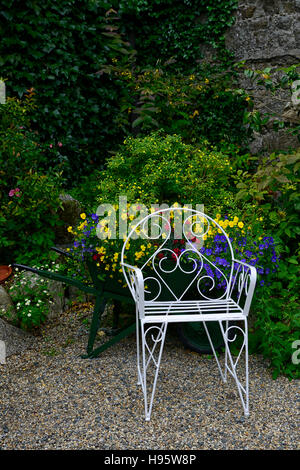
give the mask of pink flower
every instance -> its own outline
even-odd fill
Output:
[[[15,195],[15,196],[20,197],[20,189],[18,188],[14,188],[16,189],[11,189],[9,192],[9,196],[12,197]]]
[[[53,145],[51,144],[48,146],[51,148],[53,148]]]
[[[61,147],[62,147],[63,144],[60,142],[58,142],[58,146]]]

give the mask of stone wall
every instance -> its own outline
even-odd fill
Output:
[[[244,61],[248,68],[261,70],[267,67],[279,67],[292,65],[300,62],[300,0],[240,0],[236,14],[236,22],[228,31],[226,37],[226,47],[233,52],[237,61]],[[280,115],[293,115],[297,121],[299,115],[299,109],[295,109],[291,103],[291,95],[289,91],[280,93],[274,99],[264,88],[255,86],[249,81],[241,77],[241,86],[247,89],[254,98],[255,108],[264,112],[274,112]],[[263,135],[257,136],[252,146],[252,151],[256,152],[265,150],[271,151],[280,149],[284,150],[290,147],[299,147],[299,140],[283,131],[275,133],[270,129]]]
[[[245,60],[251,64],[268,63],[272,65],[286,65],[298,62],[300,61],[300,0],[241,0],[236,15],[236,21],[234,25],[228,32],[226,40],[228,48],[234,52],[235,56],[238,60]]]

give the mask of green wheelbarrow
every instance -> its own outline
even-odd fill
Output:
[[[94,347],[98,331],[102,327],[101,322],[104,310],[106,305],[109,300],[114,300],[117,304],[122,302],[134,305],[132,297],[128,288],[121,287],[119,284],[111,279],[103,281],[98,276],[98,271],[94,262],[86,260],[86,264],[91,282],[87,284],[75,278],[68,277],[64,274],[35,268],[20,264],[13,263],[11,267],[32,272],[45,278],[64,283],[67,285],[73,286],[84,292],[95,296],[95,301],[86,350],[86,354],[82,355],[82,358],[95,358],[108,348],[134,332],[136,328],[135,316],[133,322],[128,326],[121,328],[119,326],[119,318],[120,308],[115,308],[113,314],[113,325],[109,333],[111,338],[103,344],[97,347]],[[177,325],[177,332],[180,339],[185,346],[192,350],[203,354],[212,352],[205,330],[201,324],[193,323],[183,323]],[[213,339],[216,351],[221,349],[224,345],[223,339],[217,322],[209,322],[210,334]],[[73,258],[72,254],[58,247],[50,248],[61,255]]]
[[[95,349],[94,346],[98,330],[101,326],[101,321],[104,310],[108,300],[113,299],[118,302],[125,302],[133,305],[132,298],[128,290],[117,285],[117,283],[101,281],[98,277],[98,273],[96,268],[95,263],[86,261],[86,265],[90,276],[91,282],[87,284],[75,278],[68,277],[64,274],[35,268],[20,264],[13,263],[11,267],[28,271],[49,279],[63,283],[67,285],[73,286],[84,292],[95,296],[95,302],[92,319],[90,325],[89,334],[86,352],[82,357],[87,358],[97,357],[103,351],[135,331],[135,322],[124,328],[118,328],[119,318],[119,309],[114,309],[113,326],[110,332],[111,338],[106,342]],[[60,248],[52,247],[53,250],[62,255],[72,258],[71,254]]]

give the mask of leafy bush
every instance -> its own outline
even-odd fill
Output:
[[[13,301],[16,312],[16,317],[14,322],[15,326],[19,327],[25,330],[32,330],[32,329],[40,326],[46,319],[49,312],[50,303],[53,301],[50,293],[47,287],[47,282],[44,278],[38,277],[33,279],[31,276],[27,276],[28,273],[21,272],[16,268],[14,271],[14,277],[9,289],[10,295]],[[4,316],[9,319],[11,314],[10,309],[6,312],[2,312]],[[45,268],[49,268],[47,265]]]
[[[117,119],[125,134],[131,132],[137,135],[144,135],[159,128],[170,134],[179,133],[186,143],[198,142],[205,138],[216,145],[221,146],[232,144],[239,145],[246,145],[252,132],[251,127],[244,124],[244,116],[248,108],[249,97],[245,91],[239,88],[235,82],[235,71],[232,67],[225,71],[222,67],[203,65],[194,73],[184,73],[173,72],[168,64],[159,64],[155,68],[147,67],[126,67],[122,69],[113,64],[105,70],[118,80],[123,81],[122,92],[120,96],[120,110]]]
[[[237,177],[240,181],[237,184],[238,191],[237,198],[244,201],[250,201],[256,205],[256,213],[263,218],[265,225],[271,228],[281,238],[287,250],[293,245],[295,249],[295,240],[300,233],[300,196],[298,190],[299,181],[300,155],[300,151],[297,150],[290,154],[273,154],[262,158],[255,173],[237,171]],[[286,239],[289,239],[289,244],[286,243]]]
[[[268,360],[273,372],[274,379],[280,374],[284,374],[291,378],[300,378],[299,364],[293,364],[292,359],[293,350],[292,348],[293,342],[300,339],[300,330],[299,267],[297,258],[293,257],[286,261],[280,260],[277,273],[273,277],[272,282],[262,287],[255,293],[252,311],[255,316],[255,320],[253,327],[250,331],[249,342],[251,353],[261,353]]]
[[[44,169],[47,163],[48,154],[56,156],[56,149],[47,149],[39,144],[36,135],[24,126],[28,121],[27,108],[25,104],[15,99],[8,99],[6,105],[0,105],[0,194],[1,207],[0,212],[0,227],[1,239],[0,254],[1,262],[16,262],[23,263],[34,258],[45,259],[48,255],[48,250],[55,238],[55,226],[59,224],[57,212],[60,205],[59,195],[61,191],[61,179],[60,174],[53,171],[46,174]]]
[[[185,144],[179,135],[166,136],[161,131],[142,138],[128,137],[119,152],[108,160],[107,169],[103,172],[101,181],[99,185],[99,203],[104,202],[118,203],[120,195],[126,195],[128,202],[142,202],[148,205],[156,203],[166,203],[170,205],[175,202],[181,204],[204,204],[208,211],[220,208],[232,207],[233,196],[227,191],[231,172],[229,158],[204,141],[197,146]]]
[[[269,359],[275,377],[279,374],[284,373],[291,377],[299,377],[299,367],[291,361],[293,341],[300,339],[299,292],[299,247],[298,236],[300,231],[299,226],[299,176],[300,156],[299,150],[289,154],[274,154],[262,158],[255,172],[237,172],[238,188],[237,199],[245,204],[245,211],[256,224],[273,233],[280,259],[277,272],[273,276],[270,283],[264,285],[256,294],[254,299],[253,310],[255,317],[251,339],[252,351],[260,352]]]

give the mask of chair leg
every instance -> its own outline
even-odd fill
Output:
[[[214,347],[213,342],[210,335],[207,327],[205,322],[203,322],[203,325],[207,335],[210,345],[219,370],[221,377],[224,382],[226,382],[226,371],[225,371],[224,375],[218,358],[218,357]]]
[[[248,334],[247,317],[243,320],[244,322],[244,331],[240,326],[234,325],[228,326],[227,321],[225,330],[221,321],[219,322],[223,337],[225,345],[225,372],[224,377],[227,371],[232,375],[235,380],[244,411],[245,416],[249,416],[249,387],[248,364]],[[233,337],[228,334],[232,331],[230,330],[238,330],[243,336],[243,341],[239,353],[237,357],[233,358],[230,350],[230,343],[234,342],[237,336],[236,333]],[[241,382],[238,376],[237,371],[237,367],[242,353],[244,349],[245,357],[245,371],[244,386]]]
[[[142,385],[141,371],[140,364],[140,327],[141,327],[139,319],[138,309],[136,306],[136,337],[137,357],[137,370],[138,378],[137,385]]]
[[[153,402],[161,360],[167,328],[167,321],[160,326],[153,325],[149,326],[143,322],[141,322],[142,350],[142,371],[139,366],[139,375],[144,396],[145,416],[146,421],[149,421],[151,416]],[[154,364],[154,376],[150,378],[149,371],[149,366]],[[153,343],[149,345],[149,339]]]

